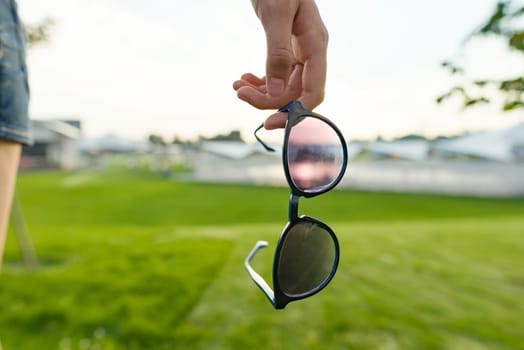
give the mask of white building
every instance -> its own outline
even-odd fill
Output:
[[[20,166],[22,169],[35,168],[52,168],[71,169],[77,166],[77,143],[81,135],[81,125],[80,121],[74,120],[32,120],[31,129],[34,142],[33,146],[24,146]]]
[[[512,127],[494,131],[487,131],[464,136],[450,140],[442,140],[435,143],[433,147],[434,155],[442,157],[475,158],[494,161],[505,162],[524,161],[524,121]]]
[[[430,143],[426,140],[420,140],[415,140],[380,141],[365,143],[360,146],[359,153],[366,153],[369,158],[374,159],[392,159],[403,160],[418,161],[425,160],[428,156],[430,147]],[[351,150],[352,146],[350,142],[349,147]]]

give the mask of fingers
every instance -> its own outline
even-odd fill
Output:
[[[304,63],[304,70],[302,82],[303,90],[299,99],[307,109],[312,109],[318,106],[324,99],[327,68],[327,50],[329,37],[328,32],[321,18],[317,7],[314,1],[304,1],[295,19],[296,32],[294,43],[296,48],[295,52]]]
[[[265,85],[266,79],[265,81],[265,77],[261,78],[258,77],[250,73],[246,73],[241,76],[241,80],[245,81],[253,85],[257,86],[261,85]]]
[[[245,73],[247,74],[242,75],[241,79],[236,81],[233,83],[233,87],[235,91],[238,91],[241,87],[248,86],[259,91],[264,94],[267,93],[266,85],[266,81],[265,78],[259,78],[256,76],[250,73]]]
[[[237,96],[242,100],[259,109],[277,109],[291,100],[299,98],[302,90],[302,83],[303,65],[296,65],[291,74],[288,85],[284,92],[280,96],[276,97],[270,95],[263,84],[260,84],[262,80],[253,80],[251,75],[243,75],[243,79],[235,82],[233,86],[237,92]]]
[[[269,116],[264,123],[264,128],[268,130],[271,130],[285,127],[287,120],[287,113],[282,112],[278,112]]]
[[[272,97],[265,90],[265,86],[262,79],[253,79],[253,74],[243,74],[242,79],[234,83],[238,88],[237,93],[238,97],[257,108],[264,109],[278,109],[291,100],[299,99],[300,94],[302,91],[302,81],[304,66],[298,63],[294,68],[292,73],[289,79],[289,83],[287,89],[281,97]],[[269,116],[266,120],[264,124],[265,129],[270,130],[285,127],[287,119],[287,113],[278,112]]]
[[[323,102],[325,94],[326,68],[326,62],[325,57],[313,57],[305,63],[303,77],[303,83],[301,95],[298,99],[300,100],[305,108],[312,110]]]
[[[267,44],[266,73],[266,86],[269,95],[273,97],[280,96],[286,90],[293,68],[295,62],[291,42],[294,16],[297,5],[292,1],[283,1],[279,0],[273,1],[259,1],[257,11],[265,31]]]

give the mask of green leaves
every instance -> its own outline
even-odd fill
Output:
[[[524,79],[521,72],[516,72],[517,77],[509,79],[478,79],[473,81],[467,75],[465,69],[459,66],[455,62],[449,61],[442,62],[442,66],[449,71],[451,75],[460,75],[463,79],[462,84],[455,86],[435,99],[437,103],[441,103],[453,96],[459,95],[463,100],[463,107],[468,108],[479,104],[490,103],[491,99],[485,96],[487,94],[486,90],[491,91],[493,87],[502,94],[504,99],[502,110],[507,111],[524,108]],[[507,44],[508,48],[519,54],[524,55],[524,6],[514,6],[511,0],[506,1],[500,0],[489,19],[467,38],[469,41],[472,37],[481,36],[496,36],[503,39]]]
[[[49,41],[51,28],[54,26],[55,22],[50,18],[46,18],[41,22],[34,25],[25,25],[26,37],[29,47],[32,47],[37,44],[47,42]]]

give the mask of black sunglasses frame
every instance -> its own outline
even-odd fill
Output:
[[[329,119],[317,113],[308,110],[303,107],[300,101],[294,100],[279,109],[278,112],[288,112],[288,116],[286,124],[282,154],[283,165],[286,178],[293,195],[302,196],[308,198],[322,194],[334,188],[342,179],[346,170],[348,161],[348,155],[347,144],[343,135],[339,128]],[[341,171],[334,181],[320,191],[312,192],[306,192],[296,187],[291,177],[288,164],[288,143],[289,137],[292,127],[307,117],[312,117],[322,121],[329,125],[336,133],[340,140],[343,153],[343,163],[341,167]],[[256,133],[265,126],[262,124],[255,130],[254,135],[257,141],[268,151],[275,152],[275,149],[272,148],[264,143]]]
[[[347,145],[343,135],[336,125],[324,116],[305,109],[299,101],[292,101],[278,110],[281,112],[288,112],[288,118],[286,123],[283,150],[283,165],[287,181],[291,191],[289,203],[288,222],[278,240],[273,263],[273,291],[267,283],[250,265],[251,260],[259,250],[268,246],[268,243],[264,241],[258,241],[248,256],[245,260],[245,267],[256,285],[261,289],[273,306],[277,309],[283,309],[289,302],[306,298],[315,294],[322,290],[331,280],[334,276],[338,267],[340,250],[338,240],[333,230],[326,224],[316,219],[306,215],[298,216],[298,205],[300,196],[307,198],[322,194],[332,189],[340,182],[344,175],[348,163]],[[287,155],[289,135],[292,127],[307,117],[311,117],[316,118],[328,124],[336,133],[340,140],[343,154],[343,161],[340,173],[331,183],[315,192],[307,192],[302,190],[295,185],[292,179],[289,168]],[[278,276],[279,267],[282,248],[287,237],[293,227],[306,223],[318,226],[330,235],[333,241],[335,253],[332,270],[325,280],[319,285],[311,290],[301,294],[286,294],[281,288]],[[264,147],[267,151],[274,152],[275,150],[267,145],[258,137],[257,132],[263,127],[263,123],[255,131],[255,137]]]

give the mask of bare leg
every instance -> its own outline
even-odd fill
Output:
[[[21,146],[20,144],[0,139],[0,269],[1,271],[5,243],[6,239],[8,220],[13,196],[21,150]]]

